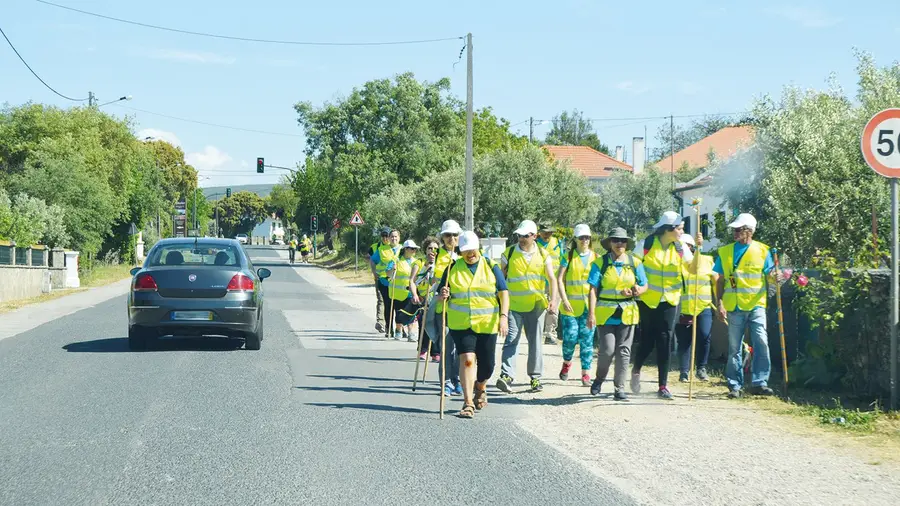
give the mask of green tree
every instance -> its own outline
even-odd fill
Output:
[[[601,143],[590,120],[583,117],[583,113],[576,109],[571,112],[564,111],[552,119],[552,126],[545,139],[545,144],[554,145],[587,146],[605,154],[609,155],[610,151],[606,144]]]
[[[187,198],[197,186],[197,171],[190,165],[186,163],[182,149],[163,140],[156,140],[145,143],[152,153],[152,163],[162,174],[161,185],[164,191],[166,201],[173,205],[181,198]]]
[[[504,118],[499,118],[494,115],[490,106],[473,112],[473,156],[477,158],[497,151],[522,149],[529,144],[527,136],[521,136],[511,132],[509,121]],[[465,129],[466,114],[463,108],[458,115],[460,121]]]
[[[271,192],[267,198],[268,209],[278,217],[282,219],[282,222],[286,228],[290,228],[291,224],[295,223],[295,217],[300,200],[289,180],[285,180],[273,187]]]
[[[615,173],[602,187],[600,195],[601,208],[598,222],[602,231],[614,227],[622,227],[639,238],[648,234],[652,226],[663,212],[677,209],[671,191],[671,176],[653,168],[636,175],[630,172]]]
[[[250,233],[254,227],[263,222],[267,216],[266,201],[255,193],[247,191],[241,191],[235,193],[230,197],[219,200],[217,204],[218,208],[219,223],[222,234],[226,237],[233,237],[239,233]]]
[[[851,261],[871,247],[871,210],[877,210],[879,222],[888,225],[888,182],[869,168],[862,158],[860,147],[861,133],[866,122],[881,109],[900,106],[900,63],[879,69],[869,55],[858,54],[859,88],[855,100],[848,97],[833,81],[828,91],[803,90],[787,87],[779,101],[765,96],[754,106],[753,115],[758,118],[756,143],[753,148],[721,164],[717,164],[713,184],[736,210],[753,213],[760,223],[756,236],[762,241],[783,250],[796,265],[810,266],[817,255],[827,252],[841,262]]]

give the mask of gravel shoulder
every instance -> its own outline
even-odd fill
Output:
[[[717,504],[802,505],[845,504],[896,505],[900,499],[900,466],[896,459],[885,461],[881,453],[848,435],[836,434],[795,417],[782,416],[753,407],[753,402],[727,401],[721,393],[711,394],[707,386],[691,403],[687,398],[687,386],[670,380],[669,385],[677,399],[671,402],[655,399],[656,368],[645,366],[642,374],[644,394],[633,395],[627,404],[611,400],[612,370],[600,398],[593,398],[577,379],[564,384],[556,377],[562,362],[559,346],[545,346],[545,390],[539,394],[514,394],[496,401],[527,404],[526,416],[518,421],[523,428],[645,504]],[[525,365],[527,346],[520,347],[519,363]]]

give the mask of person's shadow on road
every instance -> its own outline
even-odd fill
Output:
[[[216,338],[175,338],[151,340],[145,350],[136,351],[129,348],[128,339],[124,337],[111,338],[74,342],[65,345],[61,348],[68,352],[79,353],[136,353],[166,351],[230,351],[238,349],[242,346],[244,340],[238,339]]]

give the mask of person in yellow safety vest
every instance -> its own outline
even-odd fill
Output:
[[[423,241],[422,248],[425,253],[425,261],[413,266],[410,283],[411,301],[414,305],[425,305],[430,317],[425,317],[424,313],[418,317],[419,321],[424,318],[425,327],[419,345],[419,360],[426,360],[430,342],[432,343],[431,350],[431,361],[440,362],[440,355],[439,346],[434,345],[432,336],[436,336],[438,327],[433,320],[435,303],[433,287],[439,279],[435,279],[435,262],[440,245],[438,238],[428,237]]]
[[[696,348],[695,359],[696,376],[701,382],[710,380],[706,370],[710,349],[715,287],[718,276],[713,270],[713,256],[701,254],[697,249],[694,238],[689,234],[682,234],[680,240],[695,256],[699,256],[696,274],[691,274],[686,265],[683,274],[685,282],[681,299],[681,316],[675,330],[676,334],[680,369],[679,381],[684,382],[689,381],[691,343],[692,339],[692,325],[696,325]]]
[[[536,243],[548,253],[552,260],[554,277],[556,277],[560,269],[561,263],[561,259],[564,253],[561,242],[552,234],[556,231],[554,226],[548,222],[542,222]],[[545,318],[543,332],[544,343],[554,345],[558,344],[557,335],[557,331],[559,320],[559,311],[550,312],[548,308],[548,312]],[[560,293],[563,287],[560,287]]]
[[[410,286],[413,270],[418,268],[422,261],[414,257],[420,247],[411,239],[404,242],[402,246],[402,257],[388,263],[386,274],[391,283],[388,291],[394,310],[393,317],[395,324],[393,335],[394,340],[400,340],[404,338],[404,333],[409,342],[415,342],[416,339],[408,322],[404,323],[406,319],[402,313],[406,308],[411,298]]]
[[[588,326],[588,308],[587,302],[590,289],[588,278],[592,265],[597,256],[592,247],[591,231],[587,224],[579,224],[574,227],[575,244],[569,250],[568,256],[562,257],[558,278],[561,302],[560,306],[562,334],[562,349],[563,363],[559,376],[562,381],[567,381],[576,346],[580,346],[581,381],[583,386],[590,386],[591,382],[590,374],[593,357],[593,329]]]
[[[635,329],[640,319],[640,313],[635,299],[647,291],[648,282],[642,262],[631,253],[634,243],[623,228],[613,228],[601,243],[607,253],[596,259],[592,265],[588,280],[590,286],[588,323],[591,329],[598,328],[598,351],[596,375],[591,387],[591,394],[595,396],[600,394],[603,382],[607,375],[614,356],[616,360],[614,375],[614,401],[626,401],[625,385]]]
[[[447,323],[449,334],[459,354],[459,373],[463,390],[463,407],[459,414],[460,418],[473,418],[476,411],[484,408],[488,403],[486,391],[487,383],[494,371],[498,333],[506,336],[509,324],[509,296],[503,274],[495,263],[481,255],[478,238],[474,232],[466,231],[460,236],[459,247],[462,258],[458,259],[445,272],[439,284],[440,299],[447,302]]]
[[[296,238],[292,236],[288,244],[289,256],[289,261],[292,265],[295,262],[296,252],[298,244]]]
[[[510,307],[510,321],[502,352],[501,374],[496,384],[497,388],[510,394],[515,375],[515,363],[519,341],[524,331],[528,342],[528,353],[527,372],[531,379],[530,385],[532,393],[542,391],[541,377],[543,370],[543,355],[541,334],[546,313],[556,313],[558,298],[557,281],[551,258],[546,251],[535,243],[537,232],[537,225],[532,220],[524,220],[514,232],[518,237],[518,244],[509,247],[501,256],[501,265],[509,287]],[[547,293],[549,287],[549,301]]]
[[[308,258],[311,252],[312,248],[312,243],[310,239],[304,234],[302,237],[300,244],[300,251],[302,259],[304,263],[308,263]]]
[[[758,222],[751,214],[743,213],[727,226],[732,229],[735,242],[719,248],[713,270],[718,274],[717,291],[721,296],[717,303],[719,318],[724,321],[727,317],[729,336],[728,356],[725,373],[729,389],[728,398],[740,398],[744,380],[741,354],[744,331],[749,326],[753,357],[751,368],[751,394],[771,396],[775,393],[767,385],[771,368],[771,361],[767,338],[767,325],[766,314],[768,283],[777,282],[774,261],[768,246],[752,239]]]
[[[433,322],[435,326],[434,329],[433,340],[440,353],[444,353],[444,362],[439,362],[438,373],[439,377],[444,374],[445,380],[444,388],[446,395],[462,395],[463,390],[458,373],[459,367],[458,356],[455,349],[455,345],[452,339],[448,339],[444,342],[446,349],[440,350],[442,332],[445,336],[449,330],[443,328],[442,315],[443,308],[441,304],[434,304],[433,313],[429,312],[428,321]],[[436,282],[442,278],[447,269],[459,258],[458,249],[459,239],[462,229],[457,221],[451,219],[443,222],[440,233],[443,245],[438,251],[435,262],[434,277]],[[443,373],[443,366],[446,366],[446,373]]]
[[[666,384],[670,365],[670,352],[683,285],[683,274],[684,262],[690,263],[692,255],[685,251],[679,240],[683,231],[683,221],[681,215],[673,211],[666,211],[654,226],[654,233],[644,241],[642,262],[648,279],[648,288],[640,298],[638,304],[640,315],[639,339],[632,371],[631,388],[634,393],[640,393],[640,373],[642,366],[652,352],[656,348],[658,372],[658,398],[669,400],[674,399]]]
[[[390,230],[387,244],[381,244],[371,260],[375,265],[375,269],[378,276],[377,286],[381,294],[384,304],[383,308],[386,325],[386,331],[394,329],[393,319],[393,315],[391,314],[389,288],[391,281],[387,273],[387,268],[390,263],[398,258],[401,249],[399,245],[399,230]]]
[[[375,328],[377,332],[384,333],[386,330],[384,316],[384,301],[382,297],[382,293],[379,287],[379,277],[376,264],[373,259],[381,246],[389,244],[390,240],[390,228],[386,227],[380,230],[380,241],[373,243],[367,251],[367,257],[375,285],[377,299],[376,308],[376,323]]]

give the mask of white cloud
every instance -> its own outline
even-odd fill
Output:
[[[220,64],[229,65],[235,63],[236,59],[233,57],[222,55],[216,53],[187,51],[181,50],[165,50],[161,49],[152,51],[146,54],[151,58],[156,59],[192,63],[211,64]]]
[[[200,172],[215,169],[233,160],[231,156],[215,147],[208,144],[202,151],[189,153],[185,155],[185,160]]]
[[[766,9],[767,13],[781,17],[799,24],[804,27],[809,28],[824,28],[836,25],[843,20],[839,17],[835,17],[820,9],[814,8],[788,5],[786,6],[775,7]]]
[[[150,128],[143,129],[136,133],[136,137],[141,140],[144,140],[148,137],[150,137],[163,140],[177,147],[181,147],[181,141],[174,133],[166,131]]]
[[[632,81],[623,81],[616,84],[616,87],[618,90],[637,95],[643,94],[650,91],[651,87],[649,85],[637,84]]]

